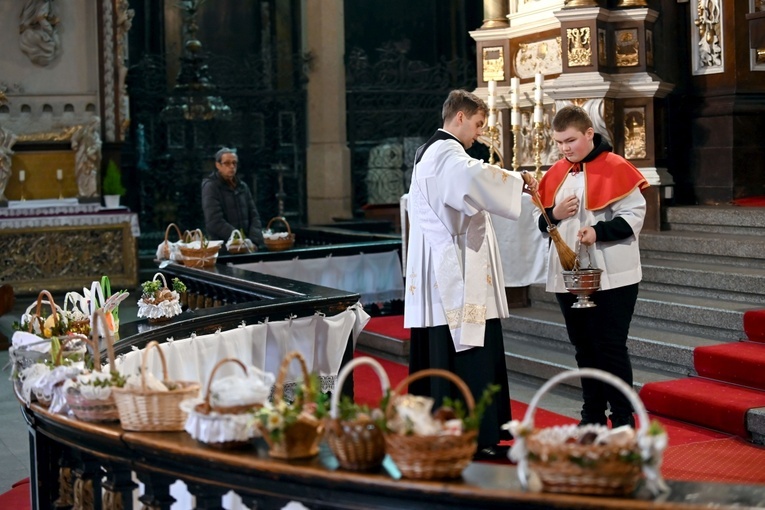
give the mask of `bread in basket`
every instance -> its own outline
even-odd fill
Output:
[[[249,445],[251,439],[260,436],[259,430],[253,424],[252,413],[261,408],[268,397],[275,379],[273,374],[259,370],[255,367],[248,367],[235,358],[224,358],[218,362],[210,373],[204,399],[189,399],[181,402],[181,408],[189,413],[184,429],[195,439],[209,446],[220,449],[234,449]],[[219,369],[226,364],[236,364],[243,372],[215,379]]]
[[[152,280],[142,283],[142,295],[138,302],[137,318],[148,318],[150,322],[160,322],[168,320],[182,312],[182,307],[180,301],[180,293],[185,292],[187,287],[177,278],[172,278],[173,289],[168,288],[165,276],[161,273],[156,273]]]
[[[266,229],[263,233],[263,241],[266,247],[270,251],[283,251],[293,248],[295,243],[295,235],[291,230],[290,226],[285,217],[278,216],[271,219],[268,223]],[[286,226],[287,232],[274,232],[271,227],[275,221],[280,221]]]
[[[517,474],[522,485],[532,491],[618,496],[627,496],[633,492],[641,479],[645,479],[647,489],[655,495],[667,490],[659,470],[664,450],[667,444],[666,434],[658,423],[649,424],[647,412],[641,401],[633,389],[620,379],[602,370],[587,368],[563,372],[548,380],[533,397],[522,421],[515,420],[503,426],[513,434],[515,441],[510,453],[510,458],[518,463]],[[564,380],[582,377],[594,378],[613,386],[628,398],[638,416],[638,431],[628,426],[610,429],[603,425],[565,425],[539,429],[533,426],[534,413],[542,396],[554,386]]]

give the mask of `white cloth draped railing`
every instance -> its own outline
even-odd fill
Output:
[[[492,221],[497,239],[502,262],[505,287],[523,287],[534,284],[545,283],[547,275],[547,254],[549,246],[549,240],[544,237],[537,224],[536,207],[529,195],[524,194],[519,219],[514,221],[492,214]]]
[[[332,317],[317,313],[311,316],[274,321],[267,321],[251,325],[241,325],[234,329],[180,339],[170,339],[159,346],[167,362],[168,376],[170,380],[197,381],[205,385],[214,366],[221,359],[231,357],[276,375],[283,359],[287,353],[297,349],[303,356],[309,372],[314,372],[321,378],[323,392],[332,391],[349,338],[355,343],[359,334],[370,319],[359,303]],[[139,374],[143,350],[136,349],[117,358],[117,367],[122,375]],[[155,350],[150,350],[146,369],[161,380],[162,367],[159,355]],[[288,385],[303,377],[298,363],[292,363],[286,378]],[[215,377],[235,374],[238,367],[232,364],[222,365]]]
[[[365,253],[347,256],[329,256],[318,258],[298,258],[280,261],[264,261],[234,265],[238,268],[341,290],[359,293],[361,302],[366,304],[404,298],[404,284],[401,265],[398,253],[396,250],[382,253]]]

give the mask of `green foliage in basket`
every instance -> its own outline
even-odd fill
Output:
[[[152,296],[162,288],[162,282],[159,280],[152,280],[141,283],[143,295],[146,296]]]
[[[94,372],[89,376],[82,376],[78,377],[77,382],[78,386],[109,387],[124,387],[127,379],[117,371],[111,371],[109,375],[104,377],[94,375],[101,373]]]
[[[54,319],[53,315],[43,316],[41,317],[39,322],[35,319],[36,324],[40,329],[39,333],[33,329],[33,333],[42,338],[50,338],[56,336],[63,336],[67,331],[66,319],[61,314],[57,312],[58,320]],[[16,331],[21,331],[25,332],[29,331],[29,321],[27,320],[22,322],[14,321],[11,327]]]
[[[311,415],[317,419],[321,419],[328,415],[328,396],[320,391],[319,377],[315,374],[310,374],[309,379],[295,389],[295,401],[291,403],[281,400],[275,404],[268,402],[254,413],[254,420],[266,429],[271,440],[278,443],[283,440],[285,431],[289,426],[295,424],[298,420],[300,415],[304,413]],[[306,401],[306,396],[311,394],[316,397],[311,401]]]
[[[172,280],[172,286],[173,290],[179,293],[179,294],[187,291],[187,287],[179,278],[175,277]]]
[[[344,394],[341,398],[338,404],[338,418],[342,421],[352,421],[362,417],[368,417],[374,421],[381,419],[383,412],[379,409],[370,409],[368,405],[355,403],[352,398]]]
[[[500,386],[495,384],[490,384],[483,392],[480,398],[475,405],[473,415],[469,415],[462,400],[453,400],[447,397],[443,399],[444,406],[451,407],[454,411],[456,417],[462,420],[464,427],[466,431],[479,429],[481,421],[486,409],[491,403],[494,396],[500,390]]]

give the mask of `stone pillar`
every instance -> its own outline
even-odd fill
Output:
[[[343,0],[324,0],[320,2],[310,0],[303,2],[306,24],[306,50],[311,57],[309,64],[307,94],[308,139],[306,176],[308,222],[312,224],[331,222],[334,217],[350,218],[352,214],[351,193],[350,151],[347,145],[346,118],[346,90],[344,60],[344,13]]]
[[[483,6],[484,18],[483,23],[480,29],[486,29],[507,28],[509,25],[507,17],[509,10],[509,5],[508,0],[483,0]]]

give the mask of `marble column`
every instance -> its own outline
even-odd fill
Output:
[[[304,2],[306,26],[306,50],[310,56],[307,91],[308,111],[307,186],[307,200],[308,220],[310,224],[327,223],[336,217],[350,218],[352,214],[351,190],[350,152],[347,146],[344,52],[344,12],[343,0],[324,0],[320,2],[309,0]]]

